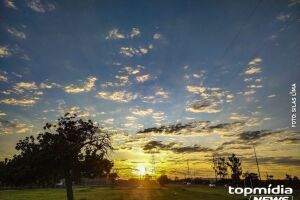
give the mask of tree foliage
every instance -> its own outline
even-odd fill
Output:
[[[231,179],[232,177],[233,182],[238,183],[240,180],[240,176],[242,175],[242,171],[241,162],[239,158],[234,154],[233,154],[229,157],[228,158],[228,162],[226,164],[228,165],[232,172]]]
[[[228,173],[227,174],[227,169],[228,167],[226,162],[226,158],[224,157],[218,157],[215,155],[213,155],[213,167],[216,177],[219,177],[221,179],[225,179]]]

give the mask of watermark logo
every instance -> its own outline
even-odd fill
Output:
[[[293,196],[289,195],[280,195],[268,196],[252,195],[251,195],[249,199],[250,200],[293,200]]]
[[[296,105],[297,107],[296,100],[296,83],[295,83],[291,85],[291,92],[290,90],[291,98],[291,113],[292,111],[291,118],[291,126],[292,128],[296,128],[297,117],[296,114]]]
[[[284,185],[277,185],[276,187],[272,187],[271,183],[268,187],[256,187],[252,188],[246,187],[245,188],[239,187],[233,187],[229,186],[228,189],[228,193],[231,194],[236,194],[240,195],[249,196],[249,200],[293,200],[293,189],[289,187],[284,187]]]

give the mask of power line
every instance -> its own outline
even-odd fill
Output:
[[[233,38],[229,44],[226,48],[223,54],[222,55],[220,60],[221,60],[226,56],[228,51],[234,44],[237,40],[241,34],[242,31],[244,27],[243,25],[246,23],[243,23],[242,27],[241,25],[237,33],[234,38]],[[247,16],[245,22],[249,20],[254,14],[259,6],[263,0],[258,0],[258,1],[256,5],[249,14],[248,17]]]

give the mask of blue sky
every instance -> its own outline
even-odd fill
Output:
[[[26,135],[38,133],[45,122],[54,120],[65,112],[77,112],[80,117],[93,119],[110,131],[115,132],[116,145],[122,146],[129,151],[129,141],[135,139],[135,147],[141,151],[146,142],[160,140],[164,142],[177,141],[179,146],[200,145],[216,150],[225,141],[239,140],[245,131],[270,130],[273,134],[259,133],[259,139],[279,141],[285,138],[289,141],[299,141],[299,128],[291,129],[291,97],[289,93],[292,83],[299,83],[300,7],[299,1],[264,1],[260,0],[246,1],[73,1],[42,1],[36,0],[18,1],[6,0],[1,2],[0,82],[1,86],[0,103],[0,147],[1,158],[12,156],[14,143]],[[187,135],[186,130],[176,130],[174,134],[157,134],[157,131],[141,138],[135,133],[146,128],[157,127],[179,123],[186,124],[201,121],[210,121],[201,132],[188,129],[191,133]],[[225,123],[231,124],[230,130],[236,135],[231,139],[227,129],[216,130],[211,134],[212,127]],[[292,147],[291,152],[296,160],[300,157]],[[260,145],[258,141],[248,141],[244,145],[255,144]]]

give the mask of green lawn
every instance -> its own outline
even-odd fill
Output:
[[[138,188],[128,187],[120,187],[112,188],[106,187],[84,188],[75,188],[74,193],[76,200],[134,200],[197,200],[201,199],[206,200],[237,200],[248,199],[241,197],[229,196],[226,189],[222,188],[194,187],[176,186],[169,186],[165,187]],[[65,190],[63,189],[28,189],[24,190],[10,190],[0,191],[0,200],[23,200],[27,199],[34,200],[55,200],[66,199]]]
[[[244,197],[232,195],[227,195],[227,189],[223,188],[210,188],[203,186],[193,186],[189,187],[183,186],[169,186],[165,187],[138,188],[128,187],[119,187],[113,188],[105,187],[83,188],[75,188],[74,191],[76,200],[244,200],[249,199]],[[23,190],[10,190],[0,191],[0,199],[3,200],[66,200],[65,189],[25,189]],[[294,198],[295,200],[299,198]]]

